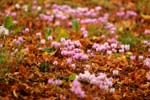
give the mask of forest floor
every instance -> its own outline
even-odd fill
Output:
[[[1,0],[0,3],[0,75],[0,100],[150,100],[150,9],[150,0],[92,0],[31,0],[27,1],[23,0]]]

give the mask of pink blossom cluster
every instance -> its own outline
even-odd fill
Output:
[[[90,83],[91,84],[97,85],[100,89],[107,90],[112,87],[113,84],[112,79],[113,78],[108,78],[106,74],[104,73],[99,73],[98,76],[95,76],[95,74],[90,74],[90,72],[89,71],[85,71],[83,74],[81,73],[75,78],[80,81],[85,81]]]
[[[145,40],[144,43],[146,46],[150,47],[150,41]]]
[[[146,58],[144,61],[144,64],[148,67],[150,68],[150,58]]]
[[[137,13],[134,11],[129,10],[125,12],[125,11],[116,12],[116,16],[121,17],[128,18],[137,16]]]
[[[53,48],[57,49],[62,45],[58,42],[55,42],[55,41],[51,43],[52,47],[55,47]]]
[[[69,39],[65,40],[67,39],[62,38],[61,41],[61,43],[57,42],[52,42],[52,46],[55,48],[60,48],[61,52],[61,56],[62,55],[66,57],[69,57],[71,59],[67,59],[68,64],[69,63],[73,61],[71,60],[87,60],[88,59],[88,55],[86,54],[80,49],[81,45],[80,41],[76,40],[77,41],[72,41]]]
[[[54,4],[51,6],[52,10],[51,14],[50,16],[50,12],[48,12],[45,14],[40,14],[40,18],[43,20],[45,20],[51,22],[52,22],[52,21],[54,18],[54,16],[57,20],[55,23],[55,26],[60,26],[60,20],[59,22],[58,19],[61,20],[65,20],[69,18],[69,16],[74,16],[77,20],[78,18],[79,23],[82,24],[100,23],[106,23],[108,20],[109,14],[107,13],[103,14],[105,15],[101,17],[99,17],[99,13],[102,8],[103,7],[97,6],[95,8],[91,8],[91,9],[87,7],[83,7],[71,8],[71,7],[67,5],[62,5],[62,6],[60,5]],[[72,23],[70,22],[69,21],[68,26],[72,26]]]
[[[18,37],[18,39],[13,39],[13,43],[15,43],[17,45],[21,45],[23,43],[24,39],[22,37]]]
[[[54,16],[53,15],[41,14],[40,13],[40,18],[43,20],[50,22],[52,22],[54,18]]]
[[[150,34],[150,29],[145,29],[144,33],[145,35]]]
[[[35,1],[33,1],[32,10],[36,11],[34,10],[41,11],[42,7],[40,6],[38,6],[37,1],[33,0]]]
[[[40,42],[40,44],[45,44],[46,42],[46,40],[45,39],[41,39]]]
[[[5,14],[8,16],[13,16],[13,17],[17,16],[17,13],[15,12],[10,12],[9,10],[5,10]]]
[[[107,30],[110,30],[110,34],[114,34],[116,30],[116,27],[111,23],[107,23],[105,27]]]
[[[89,56],[88,58],[88,55],[83,52],[84,51],[80,49],[81,45],[80,41],[79,40],[73,41],[69,39],[65,40],[67,39],[61,38],[60,42],[53,41],[51,44],[51,46],[55,48],[56,49],[60,49],[61,53],[62,56],[67,57],[68,57],[66,60],[69,65],[70,63],[71,65],[72,61],[77,60],[88,60]]]
[[[108,22],[108,20],[109,14],[105,13],[104,16],[96,18],[90,18],[82,19],[80,20],[80,24],[86,24],[99,23],[104,23]]]
[[[86,38],[88,35],[88,31],[84,28],[86,27],[83,27],[79,30],[81,31],[84,38]]]
[[[59,85],[57,86],[62,85],[62,81],[61,80],[57,80],[49,79],[48,82],[48,84],[55,85]]]
[[[62,5],[53,4],[52,6],[52,10],[53,8],[54,10],[66,13],[68,16],[68,14],[72,16],[80,17],[84,17],[88,16],[93,17],[97,16],[99,12],[102,8],[99,6],[98,6],[94,8],[88,9],[90,8],[84,7],[71,8],[71,7],[67,5],[64,5],[60,6]]]
[[[79,98],[84,98],[85,97],[85,93],[82,89],[81,87],[81,83],[77,80],[75,79],[72,83],[71,91],[75,93]]]
[[[30,30],[27,26],[23,31],[25,33],[31,32],[30,31]]]
[[[110,43],[106,42],[102,44],[94,43],[92,47],[94,49],[98,52],[102,51],[100,52],[106,52],[108,54],[117,53],[115,52],[124,53],[125,51],[129,51],[130,49],[130,45],[125,44],[121,44],[115,41],[110,41],[113,43]]]

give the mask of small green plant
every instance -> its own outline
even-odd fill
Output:
[[[72,22],[73,29],[77,32],[79,29],[79,24],[77,20],[75,19],[73,19]]]
[[[40,71],[42,72],[46,72],[48,70],[49,64],[46,62],[42,63],[41,63],[39,67]]]
[[[47,41],[49,39],[47,38],[51,35],[52,29],[51,28],[47,28],[46,30],[46,34],[45,35]]]
[[[76,74],[74,73],[73,72],[70,76],[69,74],[68,81],[71,81],[75,79],[76,78]]]
[[[4,76],[5,74],[10,72],[10,67],[8,66],[4,66],[6,67],[0,67],[0,77]]]
[[[15,24],[14,25],[12,16],[7,16],[5,19],[4,26],[9,29],[10,29],[14,28]]]
[[[0,64],[2,64],[6,62],[7,60],[7,56],[6,55],[7,49],[6,48],[2,48],[0,51]]]
[[[40,50],[42,51],[40,52],[44,52],[42,53],[46,52],[52,55],[53,55],[58,51],[56,49],[52,48],[44,48]]]
[[[58,41],[62,38],[69,38],[70,36],[67,31],[67,30],[62,29],[64,28],[58,27],[55,29],[55,32],[57,36],[55,40]]]
[[[119,37],[119,41],[123,44],[130,44],[131,46],[135,46],[136,43],[140,42],[141,39],[140,38],[135,36],[130,32],[126,32],[120,35],[122,36]]]

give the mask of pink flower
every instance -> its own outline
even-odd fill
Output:
[[[19,37],[18,40],[21,44],[23,41],[24,41],[22,37]]]
[[[138,57],[139,60],[143,60],[144,58],[144,56],[140,55]]]
[[[45,4],[45,7],[48,8],[50,7],[50,4]]]
[[[62,81],[60,80],[56,80],[55,79],[54,84],[58,85],[62,85]]]
[[[51,45],[55,48],[59,48],[60,47],[60,43],[58,42],[52,42],[52,44]]]
[[[87,65],[84,66],[88,69],[90,69],[91,66],[87,64]]]
[[[47,43],[46,42],[45,39],[41,39],[40,43],[43,44]]]
[[[99,11],[103,8],[99,6],[95,7],[96,12],[97,11]]]
[[[67,61],[67,64],[71,64],[72,62],[72,58],[69,58],[65,61]]]
[[[127,11],[126,14],[128,16],[134,16],[132,17],[137,16],[137,13],[134,11]]]
[[[81,89],[81,85],[80,82],[75,79],[72,83],[71,91],[75,93],[78,97],[83,98],[85,97],[85,92]]]
[[[49,79],[48,82],[48,84],[55,85],[62,85],[62,81],[61,80],[57,80]]]
[[[145,34],[150,34],[150,29],[145,29],[144,34],[147,35]]]
[[[42,36],[41,35],[41,32],[37,32],[36,35],[38,37]]]
[[[61,26],[60,21],[56,21],[54,25],[56,26],[60,26],[60,24]]]
[[[130,56],[130,60],[135,60],[136,58],[136,56]]]
[[[150,58],[146,58],[144,61],[144,64],[148,67],[150,68]]]
[[[53,64],[54,65],[58,65],[58,61],[54,61]]]
[[[30,31],[29,28],[25,28],[24,32],[29,32]]]
[[[117,12],[116,15],[117,16],[121,17],[125,15],[125,12],[123,11],[119,12]]]
[[[53,79],[49,79],[48,82],[48,84],[52,84],[50,85],[54,84],[54,80]]]
[[[115,92],[115,88],[110,88],[109,92],[110,90],[110,93],[114,93]]]
[[[119,71],[117,70],[113,70],[113,75],[118,75],[119,73]]]
[[[75,69],[76,67],[76,65],[75,64],[71,64],[72,69]]]
[[[48,40],[51,40],[49,41],[53,40],[53,37],[52,36],[48,36]]]
[[[150,81],[150,74],[148,77],[147,75],[147,80]]]

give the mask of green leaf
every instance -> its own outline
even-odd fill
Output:
[[[79,24],[77,20],[75,19],[73,19],[72,22],[73,29],[77,32],[79,29]]]
[[[59,27],[55,29],[56,34],[57,36],[55,40],[58,41],[62,38],[69,38],[70,36],[67,31],[68,30],[65,30],[62,28]]]
[[[134,36],[131,32],[127,32],[123,33],[119,38],[119,41],[124,44],[131,44],[129,45],[133,46],[137,43],[141,41],[141,38],[139,37]]]
[[[7,16],[5,19],[4,26],[9,29],[11,29],[16,25],[13,23],[13,19],[12,16]]]
[[[76,78],[76,74],[75,73],[71,73],[73,74],[69,75],[68,80],[71,81],[75,79]]]
[[[40,71],[42,72],[46,72],[48,70],[49,66],[49,64],[45,62],[43,63],[41,63],[39,67]]]
[[[59,34],[59,35],[56,39],[56,41],[58,41],[62,38],[69,38],[69,34],[67,33],[61,33],[63,34]]]
[[[47,40],[48,40],[48,36],[50,36],[52,31],[52,29],[51,28],[47,28],[46,31],[46,35],[45,33],[46,39]]]
[[[45,48],[40,51],[45,52],[51,53],[49,52],[54,52],[56,50],[53,48]]]

